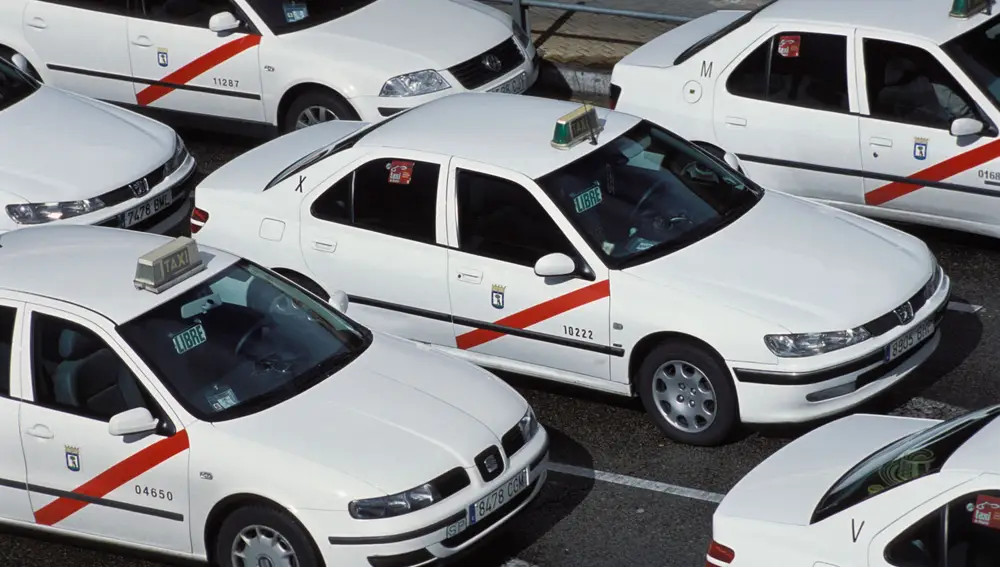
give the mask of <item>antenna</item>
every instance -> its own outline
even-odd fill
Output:
[[[596,112],[592,113],[590,112],[594,107],[588,103],[584,103],[584,107],[588,114],[587,115],[586,122],[591,143],[594,146],[598,145],[598,137],[597,133],[599,125],[595,122],[598,120]]]

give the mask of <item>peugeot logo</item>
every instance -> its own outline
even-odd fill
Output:
[[[484,66],[488,69],[492,71],[497,72],[501,70],[502,64],[499,58],[492,54],[488,54],[483,57],[481,61]]]
[[[912,306],[910,302],[907,302],[893,310],[899,320],[900,324],[905,324],[909,322],[913,319],[914,315]]]
[[[140,197],[148,193],[150,189],[148,182],[146,178],[141,179],[136,181],[129,184],[129,187],[135,197]]]
[[[498,463],[495,455],[490,455],[485,459],[484,464],[488,473],[491,474],[495,472],[498,467]]]

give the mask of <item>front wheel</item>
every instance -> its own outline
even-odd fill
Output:
[[[668,438],[681,443],[703,446],[719,445],[728,439],[738,424],[738,402],[733,382],[726,368],[711,354],[701,347],[686,341],[673,340],[665,342],[654,349],[646,358],[640,367],[637,383],[640,397],[649,415]]]
[[[215,557],[218,567],[323,567],[323,562],[317,553],[308,533],[287,513],[262,506],[248,506],[237,510],[227,517],[220,528],[216,543]]]
[[[340,97],[331,91],[317,89],[309,90],[300,95],[289,105],[288,110],[283,118],[282,128],[285,133],[326,122],[338,120],[359,120],[358,115],[350,105]]]

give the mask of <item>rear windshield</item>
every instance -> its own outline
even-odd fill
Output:
[[[812,523],[817,522],[879,494],[913,480],[939,472],[950,456],[969,439],[1000,414],[1000,406],[995,406],[960,416],[906,436],[881,449],[858,464],[836,483],[823,498],[813,515]]]
[[[675,65],[679,65],[708,46],[744,25],[765,8],[778,0],[770,0],[762,5],[752,10],[718,31],[703,38],[683,51],[678,55],[673,63]]]

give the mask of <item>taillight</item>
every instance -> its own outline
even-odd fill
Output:
[[[722,563],[727,564],[731,563],[735,557],[735,552],[731,549],[713,540],[709,547],[707,555],[709,558]],[[717,567],[717,564],[710,561],[706,561],[706,567]]]
[[[609,108],[613,110],[615,109],[621,94],[621,87],[612,83],[610,86],[610,91]]]
[[[196,207],[192,209],[190,221],[190,229],[192,234],[197,233],[207,222],[209,218],[209,213]]]

